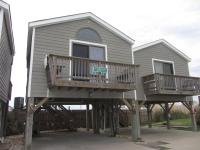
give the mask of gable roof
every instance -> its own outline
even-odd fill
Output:
[[[136,52],[152,46],[159,44],[163,44],[169,48],[182,57],[189,62],[191,61],[191,58],[189,57],[185,54],[179,50],[171,44],[165,40],[164,39],[160,39],[155,41],[139,46],[138,47],[134,47],[133,50],[132,48],[133,52]]]
[[[11,50],[13,55],[14,55],[15,51],[14,38],[13,36],[12,23],[10,9],[9,3],[8,5],[6,2],[0,0],[0,8],[3,9],[3,15],[5,18],[5,22],[8,32],[8,37]]]
[[[72,15],[60,17],[48,19],[42,20],[31,22],[30,21],[29,26],[30,28],[34,27],[38,27],[50,25],[55,24],[66,22],[72,21],[79,20],[83,19],[88,18],[101,25],[113,33],[126,41],[131,44],[134,44],[134,40],[125,34],[108,23],[103,20],[92,13],[90,12],[86,12],[88,13],[84,13]]]

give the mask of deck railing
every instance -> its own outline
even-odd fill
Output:
[[[187,95],[189,96],[196,95],[200,94],[200,78],[186,76],[174,75],[156,74],[152,74],[143,77],[143,84],[146,95],[161,94],[168,94],[183,95]]]
[[[59,86],[77,87],[92,88],[104,88],[124,90],[131,90],[135,89],[135,85],[138,65],[128,64],[117,63],[105,61],[92,60],[84,58],[66,56],[50,55],[49,54],[47,61],[47,76],[48,82],[50,87]]]

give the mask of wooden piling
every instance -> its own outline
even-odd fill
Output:
[[[26,118],[25,135],[25,150],[31,150],[32,140],[32,135],[33,121],[33,117],[34,113],[33,109],[34,103],[34,98],[28,98],[27,101],[27,107],[26,105],[27,109]]]

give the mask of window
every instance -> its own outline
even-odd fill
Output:
[[[102,60],[102,61],[106,60],[106,49],[105,45],[103,45],[87,42],[77,41],[72,43],[72,56],[77,57],[86,58],[94,60]],[[106,69],[104,68],[106,67],[101,64],[95,62],[93,63],[85,61],[81,61],[78,59],[77,59],[72,62],[72,70],[73,80],[81,80],[88,81],[88,76],[95,76],[94,71],[93,71],[95,67],[99,69]],[[105,73],[104,75],[101,76],[105,76]]]
[[[173,75],[174,74],[173,65],[172,63],[165,62],[159,61],[155,60],[157,61],[154,60],[154,69],[155,73],[165,74],[169,75]]]
[[[167,90],[175,90],[176,88],[176,82],[175,77],[170,75],[174,75],[174,71],[173,64],[172,62],[162,61],[157,60],[153,60],[154,70],[155,73],[164,74],[160,76],[159,77],[159,83],[160,88]]]
[[[90,28],[83,28],[79,30],[76,37],[77,37],[78,40],[88,41],[92,42],[101,43],[102,42],[101,38],[98,33],[94,30]]]

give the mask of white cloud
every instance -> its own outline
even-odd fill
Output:
[[[183,0],[150,0],[152,1],[144,0],[126,0],[122,1],[110,0],[101,0],[97,1],[91,0],[75,0],[71,1],[61,0],[54,1],[44,0],[6,0],[11,5],[11,9],[16,50],[12,74],[13,90],[12,97],[21,96],[25,96],[26,80],[26,47],[28,23],[30,21],[60,16],[68,15],[76,13],[88,12],[88,11],[92,12],[112,25],[124,32],[128,35],[136,40],[136,45],[142,44],[148,42],[162,38],[167,40],[179,49],[190,56],[193,60],[191,64],[191,74],[198,76],[200,76],[199,66],[200,58],[200,39],[199,32],[200,26],[200,0],[194,0],[187,1]]]

